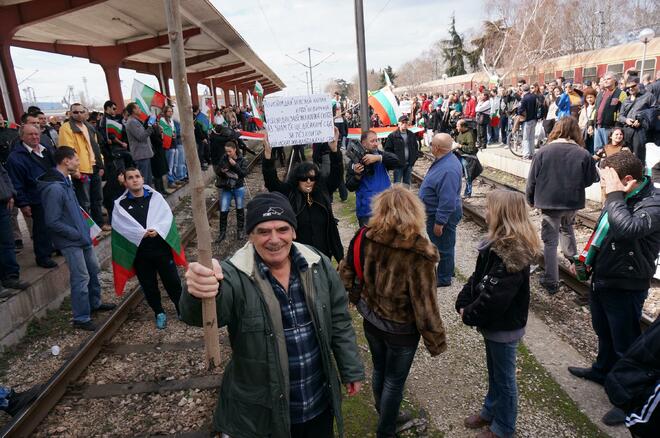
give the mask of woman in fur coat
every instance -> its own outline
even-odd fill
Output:
[[[455,306],[465,324],[477,327],[484,337],[488,372],[488,391],[480,412],[465,419],[465,426],[472,429],[488,428],[477,435],[478,438],[508,438],[514,435],[517,413],[516,356],[518,343],[524,334],[527,320],[530,295],[529,277],[530,267],[541,253],[541,243],[536,229],[531,223],[524,195],[513,191],[498,190],[490,193],[487,198],[486,220],[488,224],[488,234],[480,244],[476,267],[474,272],[459,294]]]
[[[439,259],[437,250],[426,234],[424,206],[418,197],[401,185],[396,185],[375,196],[373,203],[373,213],[366,227],[361,228],[351,242],[347,256],[340,265],[340,275],[345,287],[349,291],[349,298],[363,317],[364,332],[370,347],[373,363],[373,389],[376,409],[379,413],[377,437],[394,437],[404,386],[421,336],[430,354],[436,356],[446,349],[444,326],[440,316],[436,298],[436,265]]]

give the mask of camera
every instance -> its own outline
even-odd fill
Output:
[[[350,160],[352,164],[363,164],[362,161],[365,156],[370,153],[365,149],[360,142],[353,140],[348,145],[346,151],[346,155]],[[375,171],[373,165],[365,165],[364,168],[363,175],[368,176],[373,175]]]

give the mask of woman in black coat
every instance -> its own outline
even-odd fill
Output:
[[[296,241],[313,246],[330,258],[334,257],[338,262],[342,260],[344,253],[337,226],[337,221],[333,215],[331,194],[338,186],[340,177],[342,156],[338,148],[338,131],[335,127],[335,140],[329,144],[331,165],[330,174],[326,177],[322,177],[316,164],[306,161],[299,164],[291,171],[286,181],[281,181],[277,174],[271,148],[266,137],[264,141],[264,159],[262,167],[263,175],[266,187],[269,191],[281,193],[289,199],[297,218]]]

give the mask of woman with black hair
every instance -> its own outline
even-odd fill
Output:
[[[289,199],[297,218],[296,241],[314,247],[330,258],[334,257],[338,262],[342,260],[344,253],[332,207],[331,194],[339,184],[342,157],[338,147],[338,131],[335,127],[335,136],[334,141],[329,143],[331,167],[329,175],[325,177],[321,176],[318,166],[312,162],[304,161],[292,169],[286,181],[281,181],[278,177],[267,136],[264,139],[264,159],[262,169],[266,187],[269,191],[281,193]]]

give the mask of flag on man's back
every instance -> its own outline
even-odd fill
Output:
[[[166,96],[150,87],[137,80],[134,80],[131,96],[131,100],[138,104],[141,109],[143,114],[142,121],[146,120],[151,112],[151,107],[162,109],[166,102]]]
[[[171,209],[161,194],[145,184],[144,189],[150,192],[149,210],[147,218],[147,227],[145,228],[133,218],[129,212],[121,206],[120,202],[127,197],[128,190],[115,201],[112,219],[112,262],[115,291],[118,296],[122,295],[127,281],[135,275],[134,263],[139,246],[147,229],[153,229],[170,246],[174,261],[178,265],[183,266],[187,265],[183,248]]]
[[[167,150],[171,148],[173,140],[174,132],[172,127],[163,117],[159,117],[159,125],[162,131],[163,139],[163,148]]]
[[[251,93],[250,95],[249,93],[249,101],[252,111],[252,116],[253,114],[252,120],[257,126],[259,129],[263,128],[264,119],[260,112],[255,100]]]

